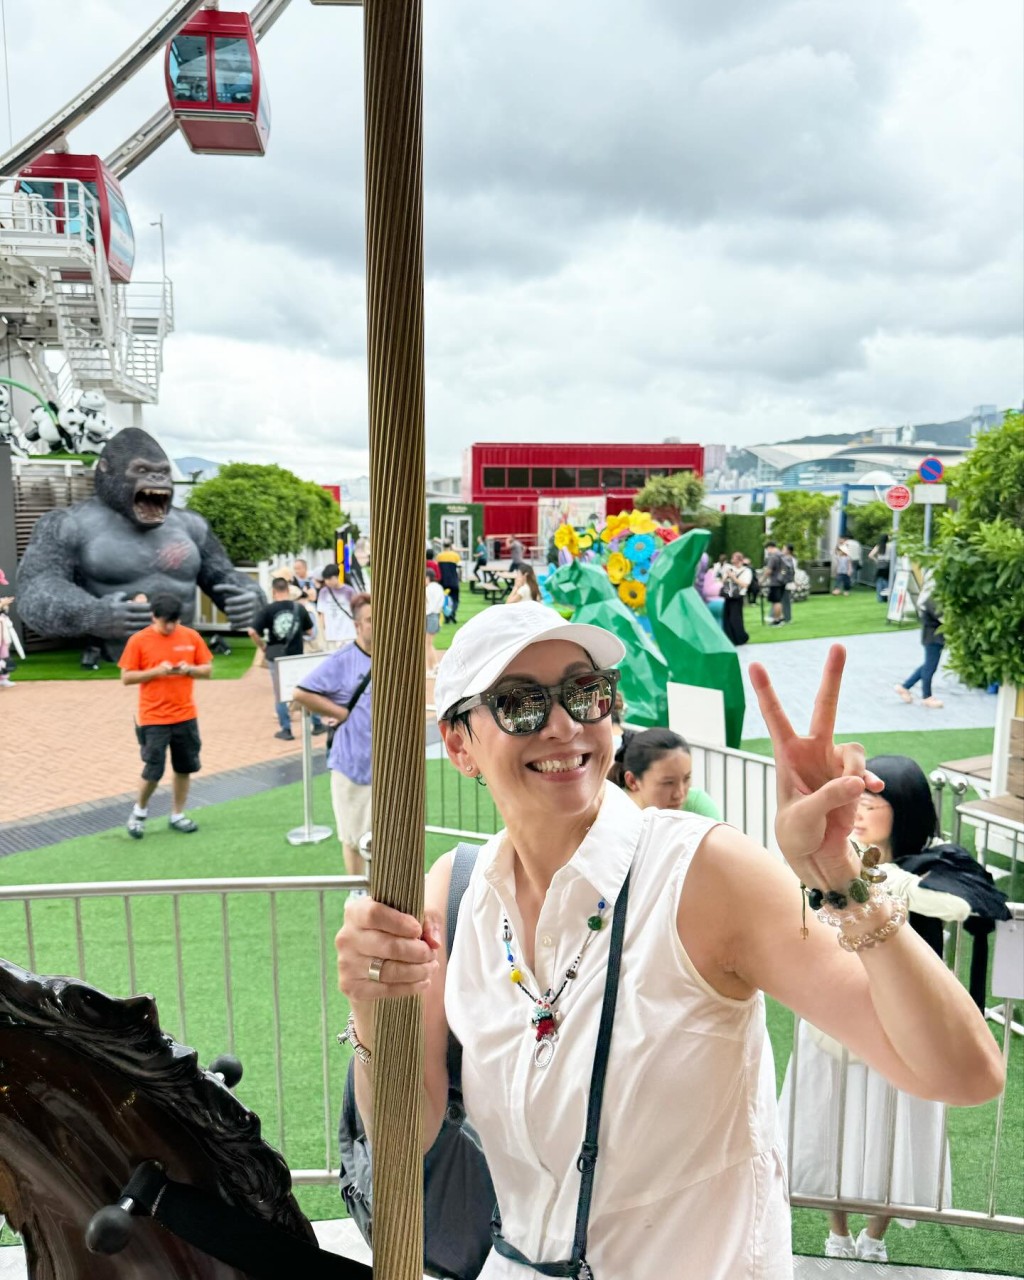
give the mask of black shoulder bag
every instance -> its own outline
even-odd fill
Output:
[[[569,1260],[546,1263],[531,1261],[501,1235],[497,1212],[492,1223],[492,1244],[497,1253],[544,1276],[569,1278],[573,1280],[595,1280],[594,1273],[586,1259],[587,1234],[598,1150],[598,1137],[606,1071],[613,1025],[627,909],[630,873],[628,871],[615,906],[603,1003],[591,1079],[585,1134],[577,1162],[581,1177],[572,1254]]]
[[[490,1251],[490,1226],[495,1204],[494,1190],[478,1137],[467,1121],[461,1089],[462,1044],[449,1031],[447,1057],[449,1082],[446,1113],[436,1140],[424,1158],[424,1266],[427,1274],[454,1280],[476,1280]],[[355,1099],[354,1060],[349,1064],[339,1125],[340,1190],[350,1215],[366,1241],[372,1245],[372,1152]],[[447,907],[447,940],[450,957],[461,900],[470,880],[479,847],[463,843],[458,846],[453,862]]]

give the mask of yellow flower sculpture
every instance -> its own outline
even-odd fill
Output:
[[[621,584],[629,573],[631,566],[626,557],[621,552],[613,552],[608,558],[605,566],[608,578],[613,585]]]
[[[579,541],[575,530],[571,525],[561,524],[554,534],[554,541],[557,548],[566,550],[574,557],[579,554]]]
[[[629,515],[619,513],[608,517],[601,535],[603,542],[608,543],[629,531]]]
[[[646,596],[646,588],[644,584],[631,579],[619,582],[618,591],[620,599],[629,607],[637,611],[644,607]]]
[[[628,520],[629,531],[634,534],[654,533],[657,526],[649,512],[634,509],[629,515]]]

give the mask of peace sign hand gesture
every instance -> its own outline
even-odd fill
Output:
[[[844,888],[859,869],[853,863],[849,836],[854,825],[857,802],[865,791],[882,792],[884,782],[866,769],[864,748],[856,743],[837,745],[833,739],[836,713],[846,652],[842,645],[831,646],[815,702],[808,736],[797,736],[762,664],[752,663],[748,672],[773,744],[776,767],[778,804],[775,826],[777,840],[785,858],[802,883],[817,888]]]

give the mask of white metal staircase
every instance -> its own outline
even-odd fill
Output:
[[[0,302],[8,322],[15,321],[23,338],[38,346],[63,349],[69,376],[63,378],[62,392],[68,387],[101,390],[109,400],[133,403],[157,403],[164,337],[173,329],[173,295],[169,280],[121,285],[111,281],[105,256],[93,248],[101,240],[94,202],[79,182],[69,182],[54,204],[58,209],[77,206],[87,211],[84,218],[59,220],[49,202],[39,196],[8,190],[0,192]]]

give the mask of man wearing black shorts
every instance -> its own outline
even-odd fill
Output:
[[[783,598],[785,590],[783,557],[775,541],[769,541],[765,547],[765,564],[762,573],[762,580],[765,586],[768,600],[771,606],[772,616],[767,625],[783,625]]]
[[[127,831],[134,839],[143,839],[150,799],[164,773],[168,749],[173,773],[170,829],[180,833],[193,833],[199,828],[185,813],[191,775],[200,769],[200,740],[193,691],[194,680],[210,678],[213,657],[199,633],[180,624],[181,601],[171,593],[156,594],[151,603],[152,625],[130,637],[120,659],[122,684],[140,686],[137,732],[144,767],[138,798],[127,823]]]

